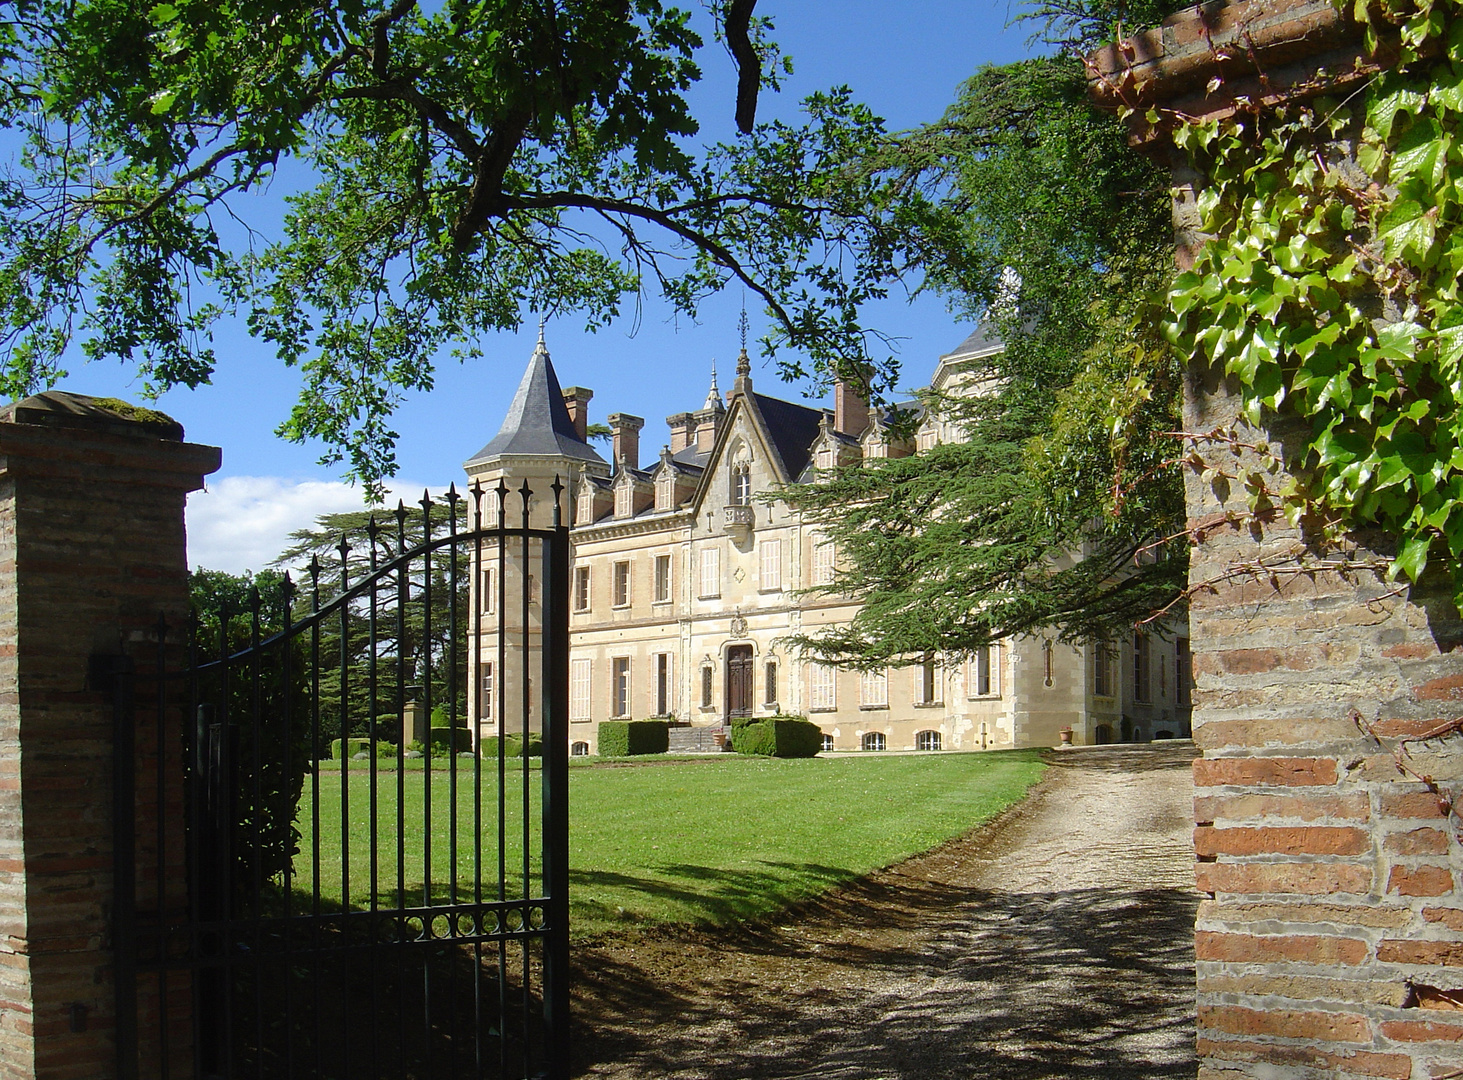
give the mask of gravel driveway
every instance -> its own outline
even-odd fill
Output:
[[[577,957],[575,1057],[580,1075],[624,1080],[665,1077],[693,1080],[892,1080],[1193,1077],[1195,1073],[1193,922],[1199,897],[1192,885],[1190,741],[1053,752],[1053,766],[1030,797],[995,823],[806,907],[772,925],[717,940],[658,935],[585,949]]]

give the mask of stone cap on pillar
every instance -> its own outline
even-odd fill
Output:
[[[102,398],[62,391],[50,390],[25,398],[0,409],[0,422],[25,424],[57,428],[78,428],[134,437],[141,435],[176,442],[183,442],[184,430],[182,424],[161,412],[137,406],[115,398]]]

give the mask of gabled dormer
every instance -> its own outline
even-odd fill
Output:
[[[896,437],[891,430],[887,419],[882,410],[874,408],[870,410],[870,423],[860,438],[862,460],[866,464],[879,460],[901,458],[913,453],[912,440],[907,437]]]
[[[610,514],[613,508],[613,495],[609,480],[603,477],[593,476],[585,476],[581,481],[576,505],[575,522],[577,526],[591,524]]]
[[[667,446],[662,449],[659,462],[651,474],[654,488],[654,510],[658,513],[667,513],[676,510],[693,497],[703,471],[700,467],[676,461],[671,448]]]
[[[653,507],[654,502],[653,486],[648,474],[636,469],[620,469],[612,479],[611,486],[613,497],[613,516],[617,519],[629,519]]]
[[[861,460],[862,450],[859,440],[838,430],[832,413],[824,411],[820,420],[818,434],[812,448],[811,461],[816,470],[829,470],[855,464]]]

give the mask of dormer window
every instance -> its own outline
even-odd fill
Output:
[[[733,467],[731,482],[731,502],[735,505],[749,505],[751,494],[750,466],[744,463]]]
[[[655,510],[660,511],[668,511],[674,508],[674,474],[667,472],[657,479],[655,491]]]
[[[828,446],[824,446],[819,448],[816,454],[816,467],[819,469],[832,469],[834,466],[834,456],[832,448]]]
[[[622,483],[615,490],[615,517],[625,518],[632,516],[633,506],[633,490],[630,484]]]
[[[582,487],[579,495],[576,516],[578,524],[590,524],[593,520],[593,486],[586,482]]]

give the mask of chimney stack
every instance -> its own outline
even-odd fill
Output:
[[[860,436],[868,429],[870,418],[870,409],[868,403],[851,384],[840,378],[834,383],[834,429],[841,434],[855,438]]]
[[[563,398],[578,437],[580,441],[587,442],[588,412],[588,403],[594,397],[593,390],[575,386],[562,389]]]
[[[611,429],[613,441],[613,461],[617,469],[638,470],[638,453],[639,433],[645,424],[643,419],[629,414],[617,413],[609,416],[607,421]]]
[[[694,440],[696,423],[694,415],[688,412],[684,412],[667,417],[666,421],[670,430],[671,438],[669,447],[671,454],[676,454],[690,446]]]

